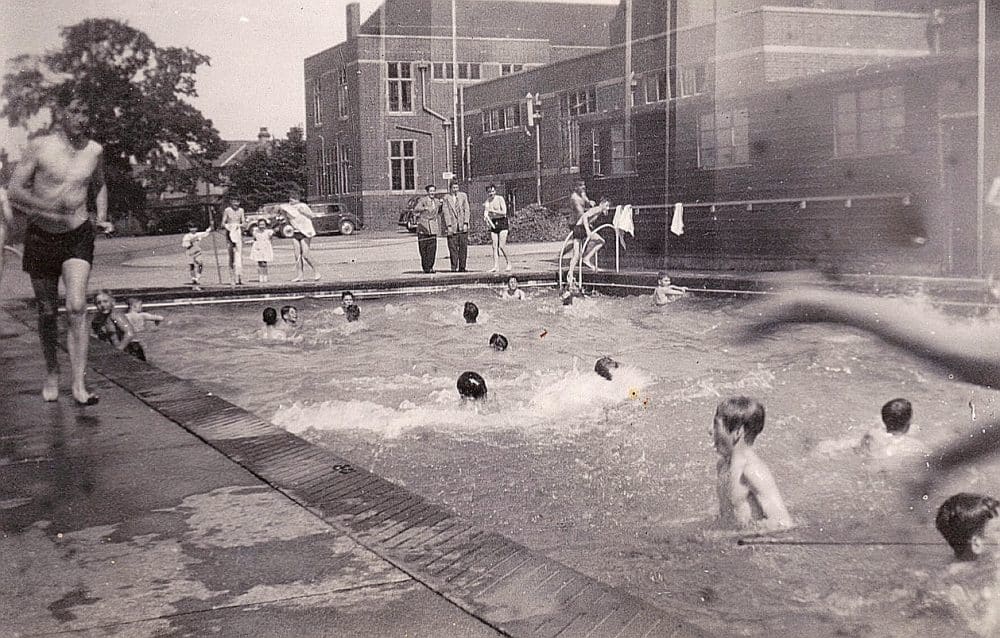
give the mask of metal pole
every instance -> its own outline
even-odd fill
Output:
[[[456,0],[452,0],[451,5],[451,36],[453,77],[452,86],[452,120],[457,123],[458,83],[457,50],[457,31]],[[453,127],[453,134],[448,143],[454,146],[458,144],[458,128],[457,125]],[[453,172],[453,166],[449,164],[448,170]]]
[[[977,211],[977,270],[980,277],[985,276],[985,257],[984,253],[985,245],[984,203],[985,189],[985,163],[984,159],[985,139],[986,43],[986,0],[979,0],[978,7],[978,41],[977,64]]]
[[[625,31],[624,64],[623,82],[624,86],[624,108],[623,147],[626,194],[626,203],[630,203],[631,197],[631,173],[633,169],[632,150],[632,124],[631,120],[632,108],[632,83],[633,79],[632,64],[632,0],[625,0]]]
[[[542,161],[541,152],[540,129],[540,122],[539,118],[535,117],[534,122],[535,150],[536,178],[536,202],[540,207],[542,204]]]

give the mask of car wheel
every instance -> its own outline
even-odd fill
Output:
[[[293,226],[289,224],[286,224],[281,227],[279,231],[279,235],[284,238],[292,238],[295,232],[295,230]]]
[[[346,219],[341,220],[339,228],[341,234],[346,235],[350,235],[354,233],[355,229],[355,225],[353,221]]]

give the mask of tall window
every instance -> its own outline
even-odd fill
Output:
[[[613,126],[610,131],[611,169],[611,173],[617,175],[628,173],[632,171],[632,159],[627,153],[623,126]]]
[[[322,109],[321,78],[313,79],[312,86],[312,100],[313,108],[314,124],[318,126],[322,124]]]
[[[560,113],[563,117],[576,116],[595,112],[597,111],[596,100],[596,91],[594,87],[560,94]]]
[[[902,148],[904,127],[905,120],[903,90],[901,86],[891,86],[838,95],[836,105],[835,156],[846,156],[891,152]]]
[[[667,100],[669,91],[668,78],[666,69],[645,74],[644,78],[645,102],[652,103]]]
[[[572,118],[568,119],[561,119],[559,123],[560,137],[560,154],[561,166],[566,169],[577,169],[579,166],[579,150],[580,146],[579,133],[579,124],[577,120]]]
[[[387,78],[388,100],[388,112],[393,113],[408,113],[413,111],[413,89],[412,66],[411,62],[389,62]]]
[[[325,158],[322,150],[318,150],[316,153],[316,160],[314,166],[314,182],[316,185],[316,189],[319,195],[325,194],[325,184],[327,172],[327,166],[325,163]]]
[[[411,191],[415,189],[415,145],[413,140],[390,140],[390,160],[391,190],[398,191]]]
[[[591,129],[592,163],[592,175],[602,175],[601,150],[600,137],[596,129]]]
[[[338,116],[345,119],[349,114],[349,101],[347,74],[347,67],[340,68],[338,75]]]
[[[324,165],[323,176],[323,187],[320,194],[329,194],[335,192],[333,182],[334,171],[333,169],[334,155],[331,149],[325,149],[323,161]]]
[[[685,97],[699,94],[704,91],[705,77],[705,70],[703,65],[681,67],[678,78],[679,80],[677,90],[680,97]]]
[[[339,161],[337,167],[337,179],[339,187],[336,192],[341,195],[350,191],[351,152],[349,145],[339,145]]]
[[[732,111],[702,114],[698,120],[698,165],[702,168],[720,168],[740,165],[749,163],[748,109],[737,109]]]

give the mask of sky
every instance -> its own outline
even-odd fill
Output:
[[[159,46],[187,47],[211,57],[211,67],[201,66],[195,78],[199,95],[192,103],[212,121],[224,139],[254,139],[263,125],[276,137],[284,137],[290,127],[304,124],[303,58],[345,41],[345,0],[0,0],[0,61],[23,53],[37,54],[60,46],[59,29],[90,17],[117,18],[146,33]],[[9,128],[4,120],[0,124],[0,145],[16,159],[26,137],[23,130]],[[379,7],[381,0],[360,0],[362,23]],[[568,3],[617,4],[617,0],[560,0]]]

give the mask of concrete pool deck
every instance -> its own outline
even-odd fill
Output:
[[[58,403],[42,402],[38,385],[44,368],[30,310],[20,302],[0,310],[0,328],[17,334],[0,340],[0,359],[6,382],[0,386],[0,410],[5,415],[0,433],[0,559],[6,567],[0,575],[0,634],[19,636],[69,635],[366,636],[708,636],[685,620],[599,582],[493,532],[473,526],[451,512],[312,445],[190,384],[96,342],[91,345],[88,378],[101,403],[84,409],[74,405],[65,387]],[[139,290],[159,287],[163,269],[176,272],[176,258],[130,266],[104,253],[99,255],[92,287]],[[354,274],[369,277],[398,277],[398,259],[372,262]],[[7,294],[23,285],[24,275],[8,270],[4,283]]]

